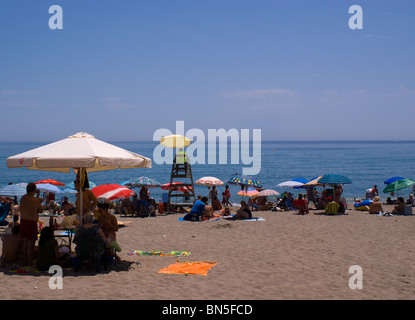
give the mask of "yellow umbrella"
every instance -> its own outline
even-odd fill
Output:
[[[312,180],[307,183],[302,185],[303,188],[306,187],[320,186],[324,186],[326,184],[320,183],[317,181],[323,176],[320,176]]]
[[[185,137],[181,135],[169,135],[161,138],[161,142],[160,143],[165,146],[171,148],[181,148],[186,147],[190,145],[191,141],[190,139]]]

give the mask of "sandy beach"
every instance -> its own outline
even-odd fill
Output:
[[[345,215],[329,216],[313,210],[308,215],[297,215],[294,211],[282,212],[254,212],[254,217],[261,217],[265,221],[229,221],[222,219],[218,221],[191,222],[177,221],[181,214],[176,214],[146,218],[116,217],[127,224],[118,231],[117,238],[122,250],[119,254],[123,262],[99,273],[84,270],[76,274],[73,270],[64,270],[63,288],[52,290],[48,286],[51,275],[46,272],[19,274],[8,268],[0,268],[0,281],[6,290],[0,290],[0,299],[108,299],[112,300],[123,299],[157,300],[162,299],[216,299],[220,300],[237,299],[257,300],[314,299],[394,299],[415,299],[415,257],[414,253],[415,233],[415,216],[377,216],[348,209]],[[204,275],[161,274],[157,271],[177,261],[209,261],[218,263]],[[189,251],[190,255],[186,257],[127,255],[135,250],[152,251]],[[348,271],[351,265],[360,265],[363,271],[363,289],[349,289],[349,279],[354,275]]]

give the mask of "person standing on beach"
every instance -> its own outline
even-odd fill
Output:
[[[216,197],[217,199],[217,191],[216,186],[213,186],[209,194],[209,198],[211,199],[211,204],[213,207],[213,204]]]
[[[20,236],[23,240],[22,247],[23,251],[23,255],[26,265],[31,266],[34,255],[34,246],[38,236],[38,230],[37,223],[39,219],[39,213],[43,212],[42,201],[39,197],[39,190],[37,190],[35,183],[32,182],[27,185],[26,190],[26,194],[22,196],[20,203],[20,213],[21,217],[20,228]]]
[[[228,185],[226,185],[225,188],[225,193],[224,191],[225,199],[225,206],[230,205],[231,207],[233,206],[230,202],[229,200],[231,195],[230,190]]]
[[[78,192],[76,196],[76,209],[78,217],[80,216],[80,192],[82,192],[82,200],[83,212],[82,210],[83,215],[89,214],[91,210],[95,208],[95,207],[98,203],[98,201],[96,197],[93,192],[89,189],[89,182],[86,178],[84,184],[81,188],[79,177],[74,181],[75,188]]]

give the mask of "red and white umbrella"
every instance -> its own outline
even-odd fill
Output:
[[[35,182],[35,184],[47,184],[47,183],[57,186],[64,186],[65,184],[55,180],[51,179],[46,179],[44,180],[43,180]]]
[[[173,187],[172,189],[173,191],[186,192],[191,192],[189,191],[193,188],[190,186],[183,186],[183,183],[179,182],[174,182],[172,183]],[[163,190],[169,190],[170,184],[171,183],[167,183],[161,186],[162,191]]]
[[[98,199],[112,200],[129,198],[131,196],[135,194],[135,192],[127,188],[117,184],[105,184],[96,187],[92,189],[91,190],[97,198]]]
[[[196,185],[213,186],[220,186],[224,185],[224,182],[223,182],[217,178],[209,176],[207,177],[203,177],[199,179],[195,182]]]

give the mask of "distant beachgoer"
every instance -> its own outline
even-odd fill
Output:
[[[79,218],[81,213],[80,196],[81,191],[82,193],[82,215],[84,215],[88,213],[95,208],[98,203],[98,201],[96,197],[93,192],[89,189],[89,182],[87,177],[85,177],[85,180],[83,186],[81,186],[79,176],[77,175],[76,179],[74,182],[75,188],[78,192],[76,195],[76,211]]]
[[[3,243],[2,246],[2,252],[0,262],[1,265],[10,264],[15,263],[22,252],[22,239],[19,237],[20,227],[19,225],[15,225],[12,229],[12,233],[4,235],[1,239]]]
[[[403,198],[402,197],[398,197],[397,200],[397,204],[394,208],[392,212],[392,214],[396,214],[400,215],[404,214],[405,210],[405,202]]]
[[[39,213],[43,212],[42,199],[39,199],[39,190],[37,190],[35,183],[31,182],[26,186],[27,193],[22,196],[20,203],[21,222],[20,223],[20,236],[23,240],[23,254],[25,261],[26,265],[31,266],[34,255],[34,245],[37,240],[38,236],[38,227]]]
[[[339,213],[339,204],[330,197],[328,197],[326,198],[327,204],[325,208],[325,213],[331,215],[331,214],[335,214]]]
[[[341,196],[343,192],[343,188],[342,185],[336,185],[334,189],[334,196],[333,200],[338,203],[342,202],[341,201]]]
[[[384,211],[381,202],[378,200],[380,200],[379,196],[375,196],[373,199],[373,200],[370,205],[371,206],[367,206],[367,208],[370,214],[376,214],[383,213]]]
[[[207,204],[208,200],[208,198],[203,196],[201,200],[196,200],[192,207],[191,212],[186,215],[182,218],[185,220],[191,220],[192,215],[203,216],[204,214],[205,208]]]
[[[378,196],[378,192],[377,185],[374,185],[373,190],[372,188],[372,192],[373,196]]]
[[[240,201],[241,207],[236,213],[232,219],[233,220],[237,220],[252,219],[252,214],[249,208],[249,207],[245,201]]]
[[[65,196],[61,206],[61,214],[65,216],[67,216],[73,213],[74,213],[75,209],[74,211],[75,205],[73,203],[69,202],[67,197]]]
[[[299,212],[299,214],[304,214],[309,212],[308,209],[307,202],[303,198],[301,192],[298,196],[298,198],[294,200],[293,204],[294,208],[296,208]]]
[[[232,205],[229,200],[231,196],[230,190],[228,185],[226,185],[225,188],[225,201],[226,199],[225,205],[230,205],[232,208]]]
[[[41,231],[41,234],[39,240],[38,251],[38,255],[36,263],[37,269],[41,271],[45,271],[49,269],[52,265],[59,265],[63,266],[66,261],[66,257],[65,253],[59,252],[59,249],[57,241],[54,236],[54,232],[52,228],[48,227],[44,227]]]
[[[222,208],[222,206],[220,202],[217,197],[213,200],[212,205],[213,212],[214,211],[223,209]]]
[[[214,200],[217,196],[217,191],[216,186],[213,186],[209,193],[209,197],[211,201],[212,206],[214,201]]]
[[[312,202],[314,204],[315,199],[314,196],[313,188],[307,188],[307,201],[308,203]]]

